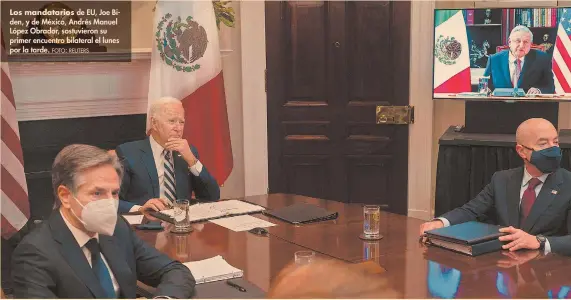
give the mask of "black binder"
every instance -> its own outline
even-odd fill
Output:
[[[501,250],[503,243],[498,238],[506,233],[499,232],[499,226],[474,221],[464,223],[427,231],[425,233],[428,239],[428,243],[437,246],[472,256],[475,256],[490,252]]]
[[[311,204],[303,203],[298,203],[282,208],[263,212],[264,214],[281,220],[293,224],[301,224],[310,223],[328,220],[333,220],[338,217],[338,213],[329,211],[325,209]]]

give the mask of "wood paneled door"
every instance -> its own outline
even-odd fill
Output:
[[[375,110],[377,105],[409,105],[410,2],[392,1],[329,1],[267,1],[266,6],[267,95],[268,103],[269,180],[270,193],[290,193],[346,202],[380,204],[388,211],[406,214],[407,201],[408,125],[376,125]]]

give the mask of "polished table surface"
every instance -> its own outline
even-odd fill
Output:
[[[419,242],[419,228],[423,221],[382,211],[380,232],[384,237],[380,241],[370,242],[358,239],[363,227],[363,215],[362,206],[293,195],[274,194],[248,197],[243,200],[263,206],[270,210],[302,202],[314,204],[339,213],[339,217],[335,220],[303,225],[294,225],[260,214],[253,215],[279,225],[268,228],[269,236],[259,236],[246,232],[235,232],[209,222],[193,224],[195,230],[187,235],[176,235],[169,232],[138,231],[139,236],[161,251],[182,262],[200,260],[221,254],[231,265],[244,270],[244,278],[265,291],[269,289],[271,282],[283,267],[292,262],[295,251],[311,249],[319,256],[338,259],[352,263],[376,263],[387,271],[381,274],[403,298],[430,298],[434,297],[457,298],[502,298],[506,297],[545,298],[571,297],[571,258],[554,254],[544,255],[536,251],[523,250],[513,253],[503,251],[472,257],[433,247],[429,247]]]

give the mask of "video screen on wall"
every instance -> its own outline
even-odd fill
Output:
[[[540,8],[436,9],[434,13],[433,99],[439,99],[543,101],[571,101],[571,8],[558,7]]]

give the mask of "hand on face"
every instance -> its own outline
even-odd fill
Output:
[[[165,149],[178,152],[188,164],[189,166],[193,166],[196,162],[197,160],[196,158],[190,149],[190,147],[187,140],[186,139],[176,138],[169,138],[167,142],[165,144]]]

